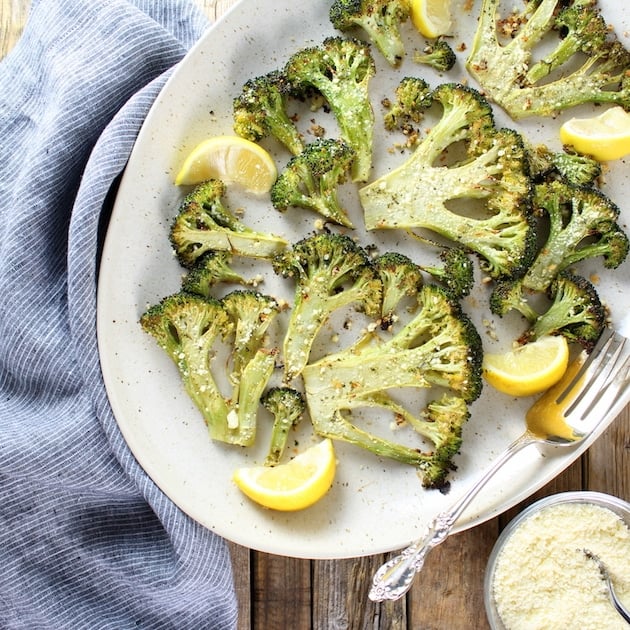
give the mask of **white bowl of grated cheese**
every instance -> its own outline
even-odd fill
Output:
[[[492,630],[530,630],[579,628],[583,630],[628,630],[628,625],[614,609],[609,599],[607,589],[596,564],[584,554],[584,548],[599,557],[609,570],[617,594],[626,607],[630,607],[630,504],[616,497],[596,492],[563,492],[544,498],[531,505],[508,524],[497,541],[488,561],[484,583],[486,613]]]

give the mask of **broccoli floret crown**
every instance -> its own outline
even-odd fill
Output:
[[[369,83],[375,72],[375,64],[368,44],[351,38],[328,37],[318,46],[304,48],[291,55],[283,71],[297,92],[307,92],[309,88],[314,88],[320,92],[326,100],[338,123],[341,137],[352,147],[356,154],[352,167],[351,177],[355,181],[367,181],[372,165],[372,154],[374,115],[369,95]]]
[[[399,83],[395,91],[395,99],[384,116],[384,125],[386,129],[391,130],[398,128],[404,128],[412,123],[417,124],[423,119],[426,111],[431,105],[433,101],[431,88],[425,80],[419,77],[408,76],[403,78]]]
[[[352,227],[352,223],[339,199],[338,188],[346,180],[355,156],[355,151],[344,140],[328,138],[330,139],[319,139],[307,145],[299,155],[293,157],[279,175],[270,192],[272,204],[277,209],[282,211],[291,206],[301,207],[315,211],[327,219],[343,226]]]
[[[342,31],[346,31],[355,27],[359,27],[364,31],[368,38],[378,49],[392,67],[398,66],[405,54],[405,48],[400,31],[400,27],[410,16],[410,5],[408,0],[334,0],[329,11],[330,20],[334,27]]]
[[[422,265],[422,269],[444,285],[452,294],[456,299],[460,299],[470,294],[474,284],[474,269],[471,261],[465,250],[459,247],[448,247],[441,250],[439,254],[440,261],[442,262],[442,266],[434,266]]]
[[[265,75],[249,79],[244,85],[240,94],[233,100],[233,107],[234,131],[244,138],[256,142],[270,135],[275,137],[279,141],[293,154],[299,154],[305,144],[296,126],[287,113],[286,105],[289,91],[289,87],[285,77],[280,71],[275,70]]]
[[[212,297],[213,290],[216,285],[220,283],[230,283],[246,285],[251,283],[230,267],[232,257],[229,252],[213,251],[208,251],[197,260],[194,265],[187,273],[182,282],[182,290],[187,292],[192,293],[205,297]]]
[[[586,103],[611,103],[630,109],[630,54],[607,26],[601,15],[595,0],[576,0],[565,2],[558,0],[527,0],[523,12],[509,21],[511,27],[506,44],[502,41],[498,25],[506,23],[498,19],[499,0],[483,0],[478,25],[466,64],[470,73],[478,82],[488,97],[504,108],[512,118],[517,119],[535,115],[550,116],[570,107]],[[543,56],[538,55],[537,45],[543,42],[548,46],[548,35],[555,33],[559,36],[556,47]],[[558,71],[559,78],[549,81],[549,74]]]
[[[269,466],[274,466],[280,463],[282,456],[286,449],[290,430],[300,422],[306,410],[306,403],[303,394],[295,389],[288,387],[272,387],[264,393],[260,400],[262,404],[274,417],[270,445],[264,465]]]
[[[381,280],[382,285],[381,327],[386,330],[394,323],[398,306],[403,299],[410,297],[414,298],[423,285],[423,277],[421,268],[407,256],[399,252],[390,251],[378,256],[374,261],[374,266]]]
[[[446,72],[452,69],[457,61],[456,54],[446,40],[442,39],[438,39],[421,51],[416,51],[414,55],[414,61],[417,63],[427,65],[440,72]]]

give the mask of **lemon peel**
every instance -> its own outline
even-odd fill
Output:
[[[482,369],[485,380],[493,387],[499,391],[514,396],[527,396],[543,392],[559,381],[567,370],[569,359],[569,350],[566,338],[562,336],[545,336],[501,354],[486,353],[483,360]]]
[[[246,191],[256,194],[263,194],[269,191],[277,177],[277,168],[271,155],[261,146],[238,136],[223,135],[210,138],[199,143],[187,156],[175,178],[175,185],[195,185],[210,179],[219,179],[226,184],[238,184]]]
[[[412,0],[411,5],[411,21],[419,32],[425,37],[433,39],[441,36],[447,34],[450,29],[452,24],[451,15],[451,4],[450,0]]]
[[[587,118],[572,118],[561,125],[560,130],[560,140],[565,145],[571,146],[579,153],[590,155],[598,161],[610,161],[618,159],[630,154],[630,114],[621,107],[617,106],[608,109],[600,115]]]
[[[296,456],[290,462],[273,467],[264,466],[240,467],[233,473],[233,480],[242,492],[252,500],[267,508],[282,511],[295,511],[309,507],[321,499],[331,487],[336,471],[336,460],[332,441],[327,438]]]

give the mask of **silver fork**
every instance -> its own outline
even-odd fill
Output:
[[[531,407],[526,416],[527,428],[523,434],[511,443],[486,472],[447,510],[438,514],[430,523],[424,536],[410,545],[398,555],[387,562],[375,573],[369,597],[373,601],[396,600],[403,596],[411,587],[415,574],[421,570],[428,552],[447,538],[456,522],[473,499],[500,468],[517,453],[529,445],[546,443],[558,446],[575,446],[615,418],[610,412],[619,394],[630,382],[630,356],[628,352],[629,340],[611,329],[606,329],[590,355],[583,354],[574,361],[561,381],[544,395]]]

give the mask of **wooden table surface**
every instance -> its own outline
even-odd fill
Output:
[[[315,561],[276,556],[253,551],[230,543],[240,610],[239,630],[342,630],[347,629],[360,630],[483,630],[488,628],[483,605],[483,573],[489,553],[503,526],[527,505],[540,497],[562,491],[585,489],[609,493],[630,502],[630,405],[601,438],[578,460],[554,480],[522,504],[500,516],[472,529],[454,535],[430,554],[422,574],[405,598],[394,603],[376,604],[368,601],[367,594],[373,573],[386,558],[382,555],[354,559]],[[19,37],[28,14],[29,0],[0,0],[0,59],[10,50]],[[196,0],[211,19],[219,15],[235,0]]]

